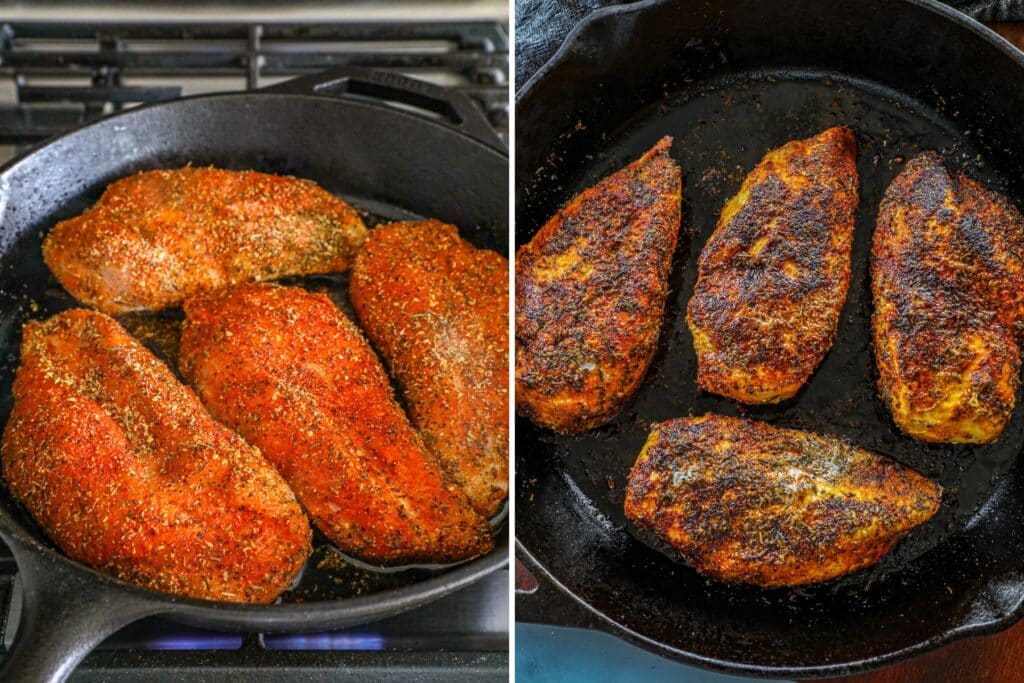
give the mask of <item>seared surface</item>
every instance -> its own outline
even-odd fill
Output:
[[[71,310],[44,321],[25,324],[21,363],[14,386],[15,404],[4,434],[2,452],[4,476],[13,494],[20,499],[54,542],[71,557],[138,586],[183,596],[235,602],[270,603],[291,584],[310,551],[311,529],[290,488],[258,452],[235,433],[213,420],[193,393],[178,382],[169,369],[111,319],[97,312]]]
[[[914,527],[930,519],[940,507],[940,486],[887,458],[865,451],[837,438],[770,426],[758,421],[707,415],[670,420],[655,427],[630,473],[625,508],[627,517],[670,543],[697,571],[727,582],[742,582],[767,587],[790,586],[825,581],[875,563]]]
[[[1006,427],[1014,406],[1021,364],[1020,347],[1024,307],[1024,219],[1007,200],[960,173],[949,173],[936,153],[928,151],[912,159],[888,187],[881,205],[872,248],[873,330],[880,391],[899,427],[911,437],[930,442],[988,443],[996,440]]]
[[[508,492],[509,405],[508,386],[508,260],[491,250],[478,249],[459,237],[457,227],[430,220],[382,225],[372,231],[356,259],[350,283],[350,296],[362,326],[402,387],[411,420],[449,478],[465,491],[476,511],[487,518],[497,513]]]
[[[81,215],[57,224],[43,241],[44,260],[64,287],[77,299],[108,313],[173,307],[200,289],[217,288],[248,280],[347,270],[367,231],[356,211],[309,180],[259,173],[188,167],[180,169],[142,172],[110,184],[96,205]]]
[[[811,139],[792,141],[768,153],[745,179],[739,192],[724,206],[716,228],[700,255],[695,291],[689,303],[687,317],[698,359],[698,385],[708,391],[749,404],[773,403],[792,397],[814,372],[832,344],[849,285],[851,252],[858,193],[855,137],[850,130],[836,126]]]
[[[564,433],[576,433],[597,427],[620,411],[638,388],[656,351],[668,289],[667,282],[680,224],[682,180],[679,167],[670,157],[671,138],[665,137],[639,159],[579,194],[543,226],[529,243],[518,249],[516,265],[516,408],[538,424]]]
[[[374,563],[447,562],[486,553],[494,545],[487,520],[474,511],[462,491],[447,481],[394,398],[386,373],[359,330],[327,297],[298,288],[259,284],[247,284],[200,295],[185,302],[186,319],[181,344],[180,368],[215,417],[237,430],[278,469],[322,532],[342,550]]]

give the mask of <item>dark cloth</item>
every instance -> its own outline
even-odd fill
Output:
[[[950,5],[980,21],[986,22],[1003,21],[1024,21],[1024,0],[944,0]]]
[[[610,5],[629,4],[620,0],[516,0],[516,71],[517,87],[521,88],[540,66],[552,56],[574,25],[595,10]],[[981,21],[1024,21],[1024,0],[945,0],[952,6]]]

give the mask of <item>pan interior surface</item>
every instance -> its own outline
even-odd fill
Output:
[[[507,197],[503,186],[481,191],[478,183],[504,175],[502,158],[496,153],[473,154],[482,147],[446,131],[411,123],[407,117],[392,121],[389,112],[365,104],[339,113],[345,104],[327,99],[251,95],[182,100],[112,118],[50,144],[11,167],[4,178],[4,224],[0,234],[0,428],[5,425],[12,406],[11,386],[18,366],[22,324],[79,305],[59,284],[43,262],[40,247],[46,232],[58,221],[78,214],[94,204],[110,181],[140,170],[210,164],[229,169],[247,169],[310,178],[358,209],[368,226],[395,220],[413,220],[430,215],[456,223],[462,236],[478,247],[507,252]],[[277,602],[292,605],[335,602],[377,594],[386,600],[403,591],[414,592],[429,579],[466,574],[470,565],[497,565],[491,556],[448,565],[373,567],[343,554],[314,529],[313,552],[294,583]],[[178,375],[176,357],[183,313],[179,307],[156,313],[134,313],[116,318]],[[392,171],[396,152],[367,138],[364,150],[357,140],[364,116],[366,125],[408,126],[415,132],[424,155],[404,156],[402,170]],[[325,293],[350,317],[355,317],[347,296],[348,273],[287,279],[281,282]],[[188,610],[196,623],[243,624],[254,617],[220,603],[206,602]],[[0,507],[16,523],[50,546],[44,533],[5,485],[0,483]],[[100,151],[102,162],[88,166],[88,151],[108,147],[104,139],[117,134],[146,142],[121,141],[131,151],[119,158],[115,150]],[[436,155],[447,145],[468,163],[430,176],[425,170],[447,161]],[[507,514],[504,510],[491,520],[496,548],[492,555],[506,552]],[[240,120],[261,120],[237,135],[227,135]],[[47,175],[46,167],[59,159],[54,175],[69,174],[74,184]],[[307,118],[308,128],[288,128],[300,114]],[[308,629],[311,623],[296,612],[295,625]],[[465,186],[476,172],[479,176],[476,190]],[[408,173],[420,179],[416,186],[400,176]],[[435,202],[423,198],[425,192],[438,197]],[[329,618],[342,624],[343,613]],[[276,629],[288,626],[275,620]]]
[[[781,68],[737,71],[691,83],[665,95],[607,133],[585,132],[591,151],[568,162],[555,157],[528,182],[517,203],[517,244],[523,244],[562,202],[636,158],[666,134],[674,137],[672,153],[684,172],[683,218],[658,353],[636,398],[607,425],[579,436],[561,436],[517,419],[517,537],[534,560],[575,596],[643,644],[709,665],[751,671],[822,672],[889,657],[968,624],[992,623],[1017,609],[1021,593],[1018,563],[1024,544],[1012,518],[1021,507],[1014,462],[1024,440],[1024,409],[1018,404],[1009,427],[997,442],[989,446],[927,445],[900,434],[875,390],[877,377],[870,341],[871,299],[868,256],[879,202],[889,182],[911,157],[922,150],[940,150],[950,167],[961,169],[1022,205],[1013,185],[989,161],[974,132],[965,129],[945,113],[874,82],[833,72]],[[752,417],[777,425],[837,436],[894,459],[942,483],[943,509],[875,566],[818,586],[768,590],[724,584],[702,577],[679,560],[671,548],[634,527],[622,514],[626,478],[654,422],[711,412]],[[723,206],[767,150],[837,125],[849,126],[857,135],[860,188],[850,289],[833,346],[817,372],[794,398],[776,406],[746,407],[697,389],[695,354],[684,314],[696,280],[698,258]],[[987,593],[988,609],[976,612],[979,593]],[[991,575],[1004,575],[1001,589],[987,584]]]

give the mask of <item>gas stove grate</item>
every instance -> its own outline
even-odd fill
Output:
[[[250,90],[335,66],[356,66],[394,71],[457,89],[472,97],[506,141],[508,130],[508,41],[505,27],[495,22],[431,23],[339,23],[314,25],[285,23],[135,24],[64,24],[49,23],[6,23],[0,30],[0,78],[0,123],[0,145],[24,147],[125,107],[207,92]]]

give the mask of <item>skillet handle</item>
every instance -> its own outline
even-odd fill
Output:
[[[96,575],[63,560],[51,552],[44,552],[5,534],[0,534],[11,549],[17,562],[23,598],[21,614],[13,646],[4,659],[0,680],[10,683],[58,683],[65,680],[85,656],[107,637],[129,623],[161,611],[157,605],[114,584],[98,580]]]
[[[327,95],[339,97],[352,96],[373,99],[382,104],[396,103],[424,111],[432,118],[438,118],[448,126],[463,132],[479,142],[502,151],[506,151],[506,146],[483,113],[468,96],[454,89],[447,88],[392,72],[354,67],[337,67],[307,76],[302,76],[262,89],[262,91],[288,94]]]

